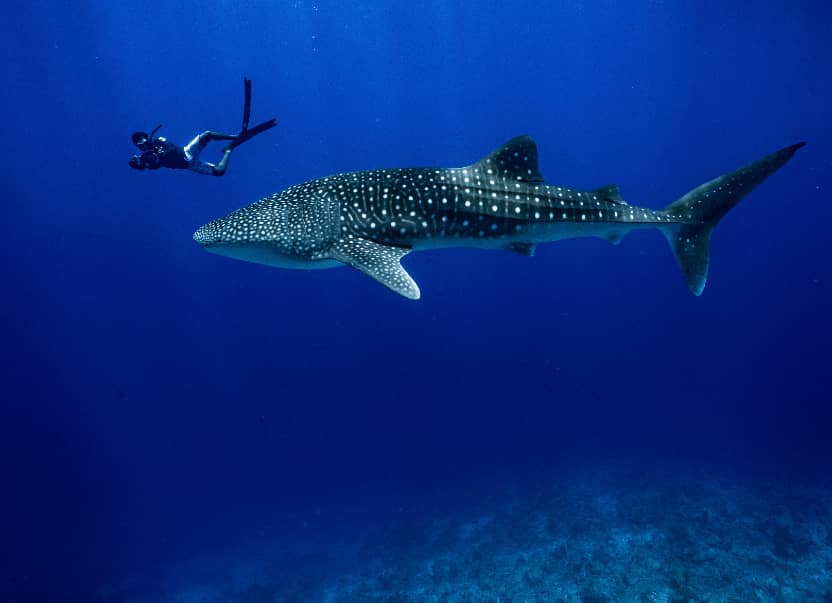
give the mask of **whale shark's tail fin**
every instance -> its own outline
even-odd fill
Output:
[[[706,284],[709,260],[709,243],[711,232],[723,216],[747,194],[791,159],[795,152],[807,143],[801,142],[785,148],[699,186],[665,208],[664,213],[667,219],[677,223],[662,229],[683,272],[690,290],[697,296],[701,294]]]

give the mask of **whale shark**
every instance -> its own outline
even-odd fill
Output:
[[[268,196],[197,228],[192,238],[209,252],[276,267],[310,269],[350,265],[407,299],[420,299],[420,288],[401,264],[401,259],[412,251],[463,246],[501,249],[531,257],[537,244],[578,237],[599,237],[615,243],[633,229],[657,228],[667,239],[692,294],[701,295],[708,275],[710,234],[722,217],[766,178],[784,165],[805,142],[794,144],[702,184],[662,209],[654,210],[625,203],[616,184],[586,191],[546,184],[538,166],[538,149],[530,136],[518,136],[474,164],[456,168],[431,167],[380,169],[337,174],[305,182]]]

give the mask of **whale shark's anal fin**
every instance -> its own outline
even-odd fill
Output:
[[[517,254],[522,256],[531,257],[533,256],[536,248],[536,243],[518,242],[513,242],[508,244],[505,248],[506,250]]]
[[[412,250],[408,249],[380,244],[373,241],[357,237],[338,240],[330,249],[327,255],[331,258],[352,266],[404,297],[415,300],[420,298],[420,291],[418,285],[400,264],[400,259]]]

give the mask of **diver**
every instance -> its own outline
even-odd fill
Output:
[[[162,137],[153,138],[162,126],[158,126],[149,134],[142,132],[132,133],[132,142],[142,152],[129,160],[129,165],[136,170],[155,170],[162,167],[174,169],[187,169],[204,175],[223,176],[226,170],[232,151],[241,144],[276,125],[276,119],[271,119],[249,129],[248,125],[250,114],[251,92],[251,81],[244,77],[245,95],[244,111],[241,131],[236,134],[227,134],[211,131],[204,131],[182,148]],[[215,140],[222,141],[230,141],[229,145],[224,149],[222,157],[216,165],[200,159],[200,154],[210,142]]]

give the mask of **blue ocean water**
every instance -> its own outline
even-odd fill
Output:
[[[832,10],[824,3],[726,2],[416,3],[220,2],[27,4],[3,23],[5,82],[2,307],[0,601],[656,601],[735,600],[829,601],[832,596],[832,413],[829,402],[832,276],[827,240],[830,211]],[[705,181],[801,139],[810,143],[726,217],[714,233],[709,283],[701,298],[691,296],[661,234],[633,233],[617,246],[588,238],[541,246],[534,257],[463,248],[414,254],[403,261],[423,290],[420,302],[406,301],[354,270],[282,271],[207,254],[190,239],[197,226],[292,184],[337,172],[382,167],[470,164],[518,133],[535,137],[546,182],[587,190],[615,182],[628,202],[660,209]],[[253,79],[252,123],[276,116],[279,126],[237,150],[223,179],[172,170],[141,174],[128,168],[131,132],[165,124],[160,133],[183,145],[202,129],[233,131],[239,127],[243,75]]]

